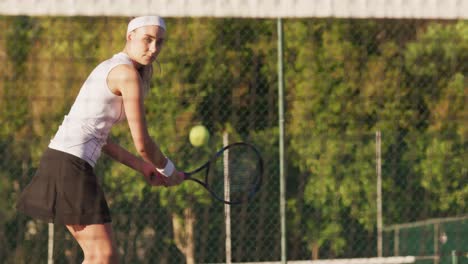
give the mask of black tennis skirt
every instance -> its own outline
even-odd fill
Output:
[[[47,148],[41,159],[39,167],[31,181],[22,192],[17,204],[17,210],[31,217],[49,222],[71,225],[80,225],[99,224],[111,222],[110,212],[103,192],[91,165],[82,159],[67,153],[52,149]]]

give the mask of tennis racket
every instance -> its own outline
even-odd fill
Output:
[[[253,145],[243,142],[237,142],[224,147],[213,155],[211,159],[198,168],[190,172],[184,172],[186,180],[194,181],[204,187],[215,199],[224,203],[233,205],[244,203],[250,201],[260,188],[262,182],[263,170],[263,160],[258,150]]]

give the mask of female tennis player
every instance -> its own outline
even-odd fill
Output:
[[[156,16],[144,16],[132,19],[128,25],[124,50],[98,65],[83,84],[75,101],[43,155],[38,169],[32,180],[22,193],[17,205],[18,210],[32,217],[50,222],[65,224],[84,252],[84,263],[119,263],[113,238],[109,209],[103,192],[97,181],[93,169],[101,153],[105,153],[114,159],[142,173],[149,184],[157,186],[172,186],[181,183],[185,177],[177,170],[171,160],[165,156],[148,132],[143,101],[145,95],[149,88],[152,71],[152,65],[163,47],[166,27],[163,18]],[[141,158],[132,154],[117,144],[108,140],[108,135],[113,125],[126,119],[128,123],[136,150]]]

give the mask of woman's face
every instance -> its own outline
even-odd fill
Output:
[[[136,62],[141,65],[147,65],[152,63],[156,59],[160,52],[163,46],[165,37],[165,30],[158,26],[146,26],[135,29],[128,36],[128,52],[130,57]]]

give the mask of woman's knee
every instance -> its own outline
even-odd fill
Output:
[[[75,238],[81,247],[84,253],[85,261],[82,263],[117,263],[117,254],[112,236],[112,228],[110,224],[95,224],[97,225],[77,226],[67,226],[67,227]]]
[[[103,261],[103,263],[117,263],[117,259],[118,259],[117,253],[112,246],[111,248],[110,248],[106,250],[98,249],[98,253],[95,255],[97,255],[99,259]]]
[[[83,263],[89,264],[94,263],[103,263],[114,264],[118,263],[118,258],[117,253],[113,247],[105,247],[107,246],[101,247],[97,246],[93,249],[89,249],[83,253],[85,258]]]

